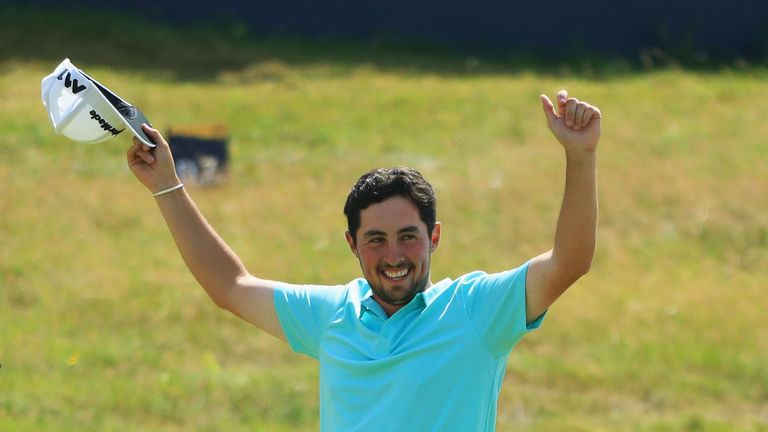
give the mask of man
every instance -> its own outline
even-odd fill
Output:
[[[377,169],[361,177],[351,190],[344,209],[348,220],[347,243],[359,262],[364,277],[339,286],[301,286],[260,279],[252,275],[204,219],[176,176],[169,147],[158,131],[145,127],[146,132],[158,145],[153,155],[136,138],[126,157],[134,174],[153,194],[187,266],[216,304],[320,361],[320,414],[322,431],[494,431],[497,400],[510,351],[525,333],[539,326],[548,307],[589,268],[594,254],[597,213],[596,170],[596,148],[601,132],[601,114],[597,108],[559,91],[555,105],[543,94],[540,99],[550,130],[566,151],[566,185],[553,248],[517,268],[496,274],[473,272],[454,280],[446,279],[433,284],[430,275],[430,258],[440,241],[441,227],[435,216],[435,198],[431,187],[415,169]]]

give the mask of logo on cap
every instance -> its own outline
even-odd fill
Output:
[[[114,136],[119,134],[125,129],[118,130],[101,117],[95,110],[92,110],[88,113],[92,116],[90,118],[95,120],[99,123],[101,128],[109,132]]]
[[[63,70],[61,74],[57,77],[58,81],[64,79],[64,83],[66,88],[70,88],[73,94],[76,94],[86,89],[86,85],[78,85],[78,80],[76,79],[72,80],[70,72],[66,69]],[[65,74],[66,74],[66,78],[63,78]]]

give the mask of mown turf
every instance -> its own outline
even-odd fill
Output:
[[[185,269],[149,195],[132,177],[124,164],[125,136],[100,145],[79,145],[54,134],[39,99],[39,81],[65,56],[143,110],[157,127],[213,121],[226,123],[231,131],[231,175],[227,185],[191,191],[206,215],[256,275],[295,282],[340,283],[358,276],[359,270],[344,241],[343,199],[356,176],[375,166],[413,165],[436,185],[444,237],[433,261],[433,279],[458,276],[477,267],[491,272],[509,268],[550,247],[563,184],[563,153],[547,132],[536,96],[563,88],[602,107],[606,122],[599,150],[600,218],[598,253],[591,273],[560,299],[539,331],[527,337],[513,352],[499,406],[499,431],[768,431],[768,299],[768,144],[766,71],[759,66],[713,71],[600,69],[591,74],[556,64],[551,69],[425,52],[413,56],[401,51],[312,42],[254,41],[223,30],[170,28],[131,18],[119,18],[114,33],[91,39],[87,30],[34,53],[25,48],[69,31],[34,32],[48,17],[20,9],[2,9],[9,25],[0,30],[0,341],[0,430],[244,430],[309,431],[317,429],[317,365],[213,306]],[[119,29],[142,27],[140,39],[127,41]],[[211,56],[185,44],[192,38]]]

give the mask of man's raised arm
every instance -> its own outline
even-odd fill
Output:
[[[565,190],[556,229],[553,249],[533,259],[529,266],[526,283],[527,322],[531,322],[537,318],[569,287],[589,270],[595,250],[597,217],[596,150],[601,133],[601,114],[599,108],[569,96],[564,89],[557,93],[556,107],[545,94],[540,98],[550,131],[564,148],[566,159],[566,175]]]
[[[187,266],[196,279],[216,304],[269,333],[281,339],[285,338],[277,317],[273,301],[275,282],[259,279],[249,274],[241,261],[208,223],[184,188],[179,186],[181,182],[176,173],[169,145],[157,130],[143,125],[144,131],[157,145],[153,153],[135,137],[133,146],[127,151],[127,163],[134,174],[155,196],[156,202]]]

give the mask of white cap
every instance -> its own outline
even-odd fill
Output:
[[[91,143],[101,142],[120,134],[127,128],[145,144],[151,147],[156,146],[140,127],[142,123],[151,124],[138,109],[122,99],[73,65],[68,59],[64,59],[53,72],[42,80],[42,101],[48,113],[56,132],[78,142]]]

